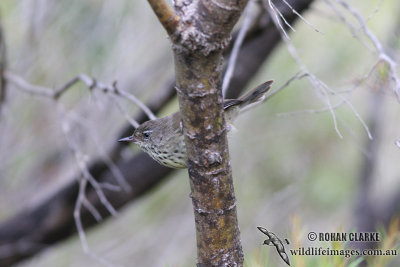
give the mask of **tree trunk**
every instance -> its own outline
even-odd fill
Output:
[[[177,85],[181,112],[183,116],[183,123],[185,131],[185,139],[187,152],[191,191],[191,195],[194,211],[197,235],[198,262],[207,266],[241,265],[243,261],[243,254],[240,241],[236,210],[236,202],[234,194],[225,125],[222,111],[222,95],[220,78],[222,57],[220,52],[205,56],[201,56],[191,60],[189,55],[175,54]]]
[[[232,177],[228,151],[227,132],[223,114],[223,101],[221,83],[222,63],[223,59],[222,52],[229,42],[231,32],[248,0],[239,0],[235,1],[219,0],[210,1],[202,0],[189,2],[181,1],[175,1],[175,11],[170,8],[162,1],[148,0],[151,6],[173,41],[175,59],[176,81],[188,160],[188,165],[197,236],[198,266],[243,266],[243,254],[240,239]]]

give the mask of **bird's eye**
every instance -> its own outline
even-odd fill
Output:
[[[150,137],[150,131],[144,131],[143,134],[144,138],[147,139]]]

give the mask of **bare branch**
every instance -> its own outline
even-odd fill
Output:
[[[383,3],[383,0],[380,0],[378,4],[372,13],[367,17],[366,22],[367,22],[375,16],[379,11]]]
[[[366,22],[363,17],[359,13],[359,12],[352,7],[346,2],[342,0],[334,0],[338,3],[348,11],[359,23],[361,28],[365,35],[371,42],[374,46],[376,51],[374,51],[378,53],[378,61],[382,61],[386,62],[389,66],[389,71],[391,79],[394,83],[393,91],[396,96],[398,101],[400,102],[400,79],[397,73],[397,65],[396,61],[389,56],[386,52],[378,38],[377,38],[367,26]],[[349,23],[345,24],[351,29],[352,29],[349,25]],[[324,1],[329,2],[328,0]],[[380,3],[378,7],[379,9]]]
[[[148,0],[149,3],[160,22],[165,29],[167,31],[168,35],[173,37],[176,33],[178,29],[180,23],[180,19],[179,17],[171,7],[167,4],[165,0]]]
[[[87,179],[81,178],[79,185],[79,191],[74,210],[73,214],[79,238],[80,238],[81,244],[85,254],[89,255],[92,259],[106,266],[110,267],[115,265],[110,263],[105,259],[99,256],[91,251],[87,242],[86,236],[82,222],[81,217],[81,209],[82,205],[89,207],[89,211],[94,215],[97,220],[101,219],[100,214],[98,214],[96,210],[92,208],[91,204],[86,200],[85,193],[86,188],[87,184]]]
[[[295,80],[297,79],[301,79],[308,76],[310,74],[306,73],[302,73],[300,72],[295,75],[288,80],[281,86],[270,93],[265,99],[265,101],[267,100],[281,90],[285,88]],[[280,117],[281,116],[286,116],[297,115],[303,113],[319,113],[323,112],[330,111],[330,108],[324,108],[316,110],[314,109],[309,109],[291,112],[281,113],[276,114],[276,116]],[[337,109],[345,103],[346,102],[342,101],[337,104],[332,106],[333,109]]]
[[[65,84],[59,88],[55,90],[46,87],[33,85],[28,82],[21,77],[17,75],[10,72],[6,71],[4,77],[11,83],[15,84],[19,88],[26,92],[45,97],[52,98],[56,100],[62,96],[65,92],[77,83],[80,82],[84,83],[90,90],[95,89],[102,91],[104,93],[110,92],[116,95],[124,98],[130,101],[142,109],[149,118],[150,119],[156,119],[156,117],[150,109],[142,102],[132,94],[128,92],[117,87],[116,81],[111,85],[107,85],[97,81],[91,78],[85,74],[80,74],[69,81]]]
[[[89,248],[84,230],[81,219],[81,208],[85,198],[85,191],[87,184],[87,179],[83,179],[81,178],[79,185],[79,191],[74,210],[74,216],[75,222],[77,229],[78,235],[79,235],[82,247],[85,253],[89,253]]]
[[[116,83],[113,84],[113,89],[115,93],[120,95],[126,98],[141,108],[146,114],[149,118],[149,119],[153,120],[157,118],[147,106],[133,95],[128,92],[121,89],[117,87]]]
[[[266,6],[266,11],[267,9],[276,26],[277,27],[281,30],[280,32],[283,36],[284,39],[290,40],[290,39],[283,26],[279,17],[284,18],[282,14],[276,7],[271,0],[268,0],[268,6]],[[285,24],[289,26],[289,28],[293,29],[288,22]]]
[[[53,98],[54,94],[53,90],[49,88],[40,86],[36,86],[31,84],[26,81],[21,77],[12,73],[5,71],[4,73],[4,77],[6,78],[8,82],[13,84],[17,86],[19,88],[28,93],[34,94],[39,96],[43,96],[51,98]]]
[[[372,45],[371,47],[371,44],[366,42],[365,39],[360,38],[359,30],[356,26],[355,28],[342,13],[339,9],[328,0],[324,0],[324,1],[334,12],[337,17],[338,20],[347,26],[351,33],[353,37],[357,39],[360,43],[366,47],[369,51],[374,52],[374,49]]]
[[[289,52],[295,61],[299,66],[302,72],[306,74],[309,80],[315,88],[317,88],[321,94],[317,96],[321,96],[328,107],[333,119],[334,125],[335,130],[339,137],[342,138],[342,134],[340,132],[338,128],[337,122],[336,115],[333,109],[328,95],[322,84],[323,84],[319,79],[309,72],[307,68],[302,62],[298,54],[296,49],[290,40],[278,17],[274,8],[270,4],[271,0],[268,0],[268,6],[265,7],[270,13],[273,20],[276,26],[280,31],[282,37],[287,47]]]
[[[305,24],[309,26],[317,32],[323,34],[323,32],[322,32],[315,27],[317,26],[315,26],[307,20],[295,9],[285,0],[282,0],[290,9],[293,13],[297,15]],[[287,22],[285,19],[285,23]]]
[[[245,16],[244,20],[234,44],[231,54],[226,72],[223,81],[222,89],[223,97],[227,96],[226,95],[227,90],[235,68],[240,49],[247,32],[252,24],[253,18],[254,9],[257,7],[254,2],[255,1],[250,1],[248,5],[245,10]]]
[[[288,28],[289,28],[294,32],[296,32],[294,28],[291,25],[285,18],[282,13],[275,5],[272,1],[273,0],[268,0],[268,3],[271,9],[272,11],[273,9],[276,18],[279,23],[281,22],[281,21],[282,20]],[[281,29],[284,31],[287,38],[290,39],[289,37],[284,30],[284,29],[281,24],[280,25]],[[277,14],[282,19],[281,20],[278,18]]]
[[[62,115],[62,129],[65,136],[68,142],[69,146],[72,150],[74,154],[76,161],[81,173],[88,182],[92,185],[96,192],[100,200],[107,209],[113,216],[117,216],[117,212],[114,208],[109,202],[104,194],[102,189],[100,185],[96,180],[90,173],[88,169],[86,161],[87,161],[87,157],[79,150],[78,146],[75,142],[71,137],[70,126],[65,116],[66,116],[63,108],[59,104],[59,110]]]
[[[277,93],[291,84],[291,82],[292,82],[297,79],[301,79],[307,76],[309,74],[305,73],[302,73],[300,72],[296,74],[289,79],[282,85],[276,89],[271,92],[266,96],[264,101],[266,101]]]
[[[306,113],[313,114],[319,113],[328,112],[331,110],[331,108],[325,107],[326,108],[316,109],[307,109],[290,112],[280,113],[276,114],[276,116],[281,117],[286,116],[290,116],[302,114]],[[340,101],[340,102],[334,105],[332,105],[332,109],[333,109],[335,110],[342,106],[346,103],[344,101]]]
[[[0,243],[9,244],[5,246],[0,246],[0,265],[8,266],[23,259],[34,255],[49,246],[75,233],[76,225],[73,213],[79,191],[79,184],[75,182],[82,180],[81,175],[50,196],[35,208],[22,211],[0,225]],[[121,188],[111,184],[116,178],[109,165],[100,158],[91,161],[89,171],[99,182],[100,188],[109,190],[103,191],[114,207],[120,208],[131,200],[137,198],[165,179],[171,170],[158,164],[142,153],[133,156],[127,160],[121,158],[121,150],[127,147],[116,141],[112,150],[106,154],[117,164],[118,168],[128,180],[132,190],[126,190],[114,194],[117,188],[119,192]],[[174,82],[170,81],[166,87],[159,91],[149,103],[149,107],[156,113],[175,96]],[[92,186],[87,186],[86,194],[87,198],[103,218],[109,217],[110,213],[106,211]],[[94,225],[98,221],[91,218],[96,215],[88,209],[81,209],[82,228],[87,228]],[[145,113],[140,110],[135,118],[142,122],[148,119]],[[126,131],[131,132],[133,128],[128,124],[121,130],[120,137],[127,136]],[[48,228],[49,220],[53,223],[54,227]],[[89,251],[89,256],[93,257],[93,253]],[[77,119],[78,124],[83,122]],[[116,97],[115,93],[109,95]],[[23,224],[18,222],[29,222]]]
[[[277,28],[281,30],[280,32],[284,41],[287,46],[289,52],[303,73],[306,74],[308,79],[317,91],[318,92],[317,96],[321,97],[327,106],[332,116],[335,130],[339,137],[343,138],[338,126],[336,115],[332,106],[331,101],[329,95],[333,95],[337,96],[348,105],[353,112],[356,117],[360,122],[364,128],[369,138],[372,139],[372,136],[370,132],[368,127],[355,108],[349,100],[337,93],[328,86],[322,81],[318,79],[315,75],[308,71],[307,67],[302,61],[299,56],[295,47],[290,40],[287,34],[280,21],[275,9],[273,5],[271,5],[271,0],[268,0],[268,3],[265,4],[267,9],[270,13],[273,20]]]
[[[3,33],[2,24],[0,20],[0,112],[1,110],[2,104],[4,103],[6,95],[6,80],[4,76],[4,73],[6,69],[7,62],[6,51],[5,38]]]
[[[116,104],[117,107],[124,116],[127,121],[135,128],[139,127],[140,124],[130,116],[126,110],[122,107],[121,103],[117,100],[115,96],[112,96],[112,98]]]
[[[64,110],[59,102],[57,106],[60,113],[62,122],[62,129],[68,144],[74,155],[78,166],[81,172],[79,187],[79,191],[74,210],[74,218],[77,229],[84,252],[90,256],[95,260],[107,266],[113,266],[108,261],[102,258],[91,251],[88,245],[81,218],[81,208],[83,204],[94,217],[97,221],[101,220],[101,215],[86,198],[85,193],[88,181],[94,189],[101,202],[113,216],[118,216],[117,212],[105,195],[102,189],[103,186],[95,179],[89,171],[86,161],[87,157],[79,150],[79,146],[72,137],[69,123]],[[105,186],[108,187],[107,183]]]
[[[96,143],[98,151],[104,163],[106,163],[109,169],[116,179],[119,185],[119,186],[108,184],[99,183],[100,187],[115,191],[121,191],[121,187],[124,191],[128,192],[133,189],[127,182],[124,176],[108,154],[106,152],[101,142],[97,132],[90,126],[90,122],[83,118],[73,114],[73,119],[83,127],[87,133],[89,133],[95,143]],[[114,97],[116,95],[111,95]]]
[[[83,204],[93,216],[96,220],[98,222],[100,222],[102,219],[102,217],[98,210],[95,207],[85,196],[83,200]]]
[[[80,74],[74,78],[58,89],[55,92],[53,97],[56,99],[58,98],[71,87],[78,82],[82,82],[90,89],[97,89],[103,91],[104,93],[111,92],[124,97],[142,109],[151,120],[156,119],[156,117],[147,106],[132,94],[117,87],[117,83],[115,80],[112,85],[107,85],[97,81],[91,78],[85,74]]]

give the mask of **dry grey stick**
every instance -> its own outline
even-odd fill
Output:
[[[228,66],[223,79],[222,89],[223,97],[225,98],[228,87],[235,69],[237,58],[239,54],[240,49],[246,35],[253,21],[253,13],[254,13],[253,9],[258,8],[254,1],[250,1],[246,8],[244,13],[245,17],[242,25],[239,31],[239,33],[234,43],[232,51],[228,62]]]
[[[303,73],[307,74],[308,79],[317,91],[322,98],[325,102],[333,119],[334,125],[335,130],[339,137],[343,138],[338,126],[336,115],[331,102],[329,95],[333,95],[337,96],[348,105],[353,112],[356,117],[360,122],[364,128],[367,134],[369,139],[372,139],[372,136],[367,125],[351,102],[346,98],[342,96],[333,90],[322,81],[309,71],[307,67],[302,61],[298,55],[297,50],[293,44],[290,40],[281,22],[277,13],[276,9],[270,0],[266,0],[269,1],[265,5],[267,10],[271,13],[271,17],[276,25],[276,26],[280,31],[282,38],[286,45],[291,55]]]
[[[379,60],[385,61],[389,66],[389,70],[391,78],[395,85],[393,89],[398,101],[400,102],[400,79],[397,73],[397,65],[396,61],[389,56],[384,49],[382,44],[376,36],[372,32],[367,26],[365,21],[358,11],[353,8],[347,3],[342,0],[335,0],[351,13],[358,21],[364,33],[374,45],[378,54]]]
[[[96,181],[89,171],[87,164],[85,155],[80,151],[79,146],[73,139],[70,132],[70,126],[65,111],[58,100],[66,91],[78,82],[82,82],[90,89],[98,89],[105,93],[111,92],[114,96],[118,96],[128,100],[139,106],[152,120],[157,117],[140,101],[133,95],[125,91],[118,88],[115,82],[110,86],[100,83],[84,74],[81,74],[71,80],[57,90],[53,90],[49,88],[41,86],[36,86],[29,83],[21,77],[10,72],[5,72],[4,76],[9,82],[15,85],[20,89],[28,93],[50,98],[54,100],[60,113],[62,129],[68,144],[74,155],[82,176],[79,186],[79,191],[74,210],[74,217],[77,229],[84,252],[97,261],[108,266],[112,266],[111,263],[92,252],[88,246],[81,219],[81,206],[85,206],[97,221],[101,220],[101,215],[87,199],[85,195],[85,191],[88,181],[94,189],[101,202],[113,216],[117,216],[117,211],[107,199],[103,192],[103,188],[114,190],[119,189],[114,186],[109,184],[103,184]],[[105,162],[108,166],[124,189],[129,191],[131,189],[119,171],[109,157],[105,157]],[[85,123],[80,124],[85,125]],[[102,150],[104,154],[106,153]]]

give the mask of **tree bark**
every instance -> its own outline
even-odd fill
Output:
[[[219,0],[210,1],[202,0],[189,2],[181,1],[175,1],[176,16],[171,9],[160,10],[160,1],[156,1],[149,0],[151,6],[173,41],[176,81],[186,149],[191,189],[191,196],[194,210],[196,229],[198,262],[198,266],[243,266],[243,254],[240,239],[236,208],[236,201],[234,193],[227,138],[227,132],[223,112],[223,102],[221,82],[221,74],[223,70],[223,57],[222,53],[229,41],[231,32],[248,0],[239,0],[235,1]],[[170,21],[174,21],[175,29],[171,29]]]
[[[187,150],[192,202],[194,210],[197,236],[198,262],[206,266],[241,266],[243,261],[243,254],[240,241],[236,210],[236,202],[234,194],[232,176],[229,161],[228,147],[225,124],[222,111],[222,93],[220,85],[221,61],[221,53],[217,52],[204,56],[197,57],[192,60],[188,60],[191,56],[179,53],[175,55],[177,87],[184,128],[186,149]]]

